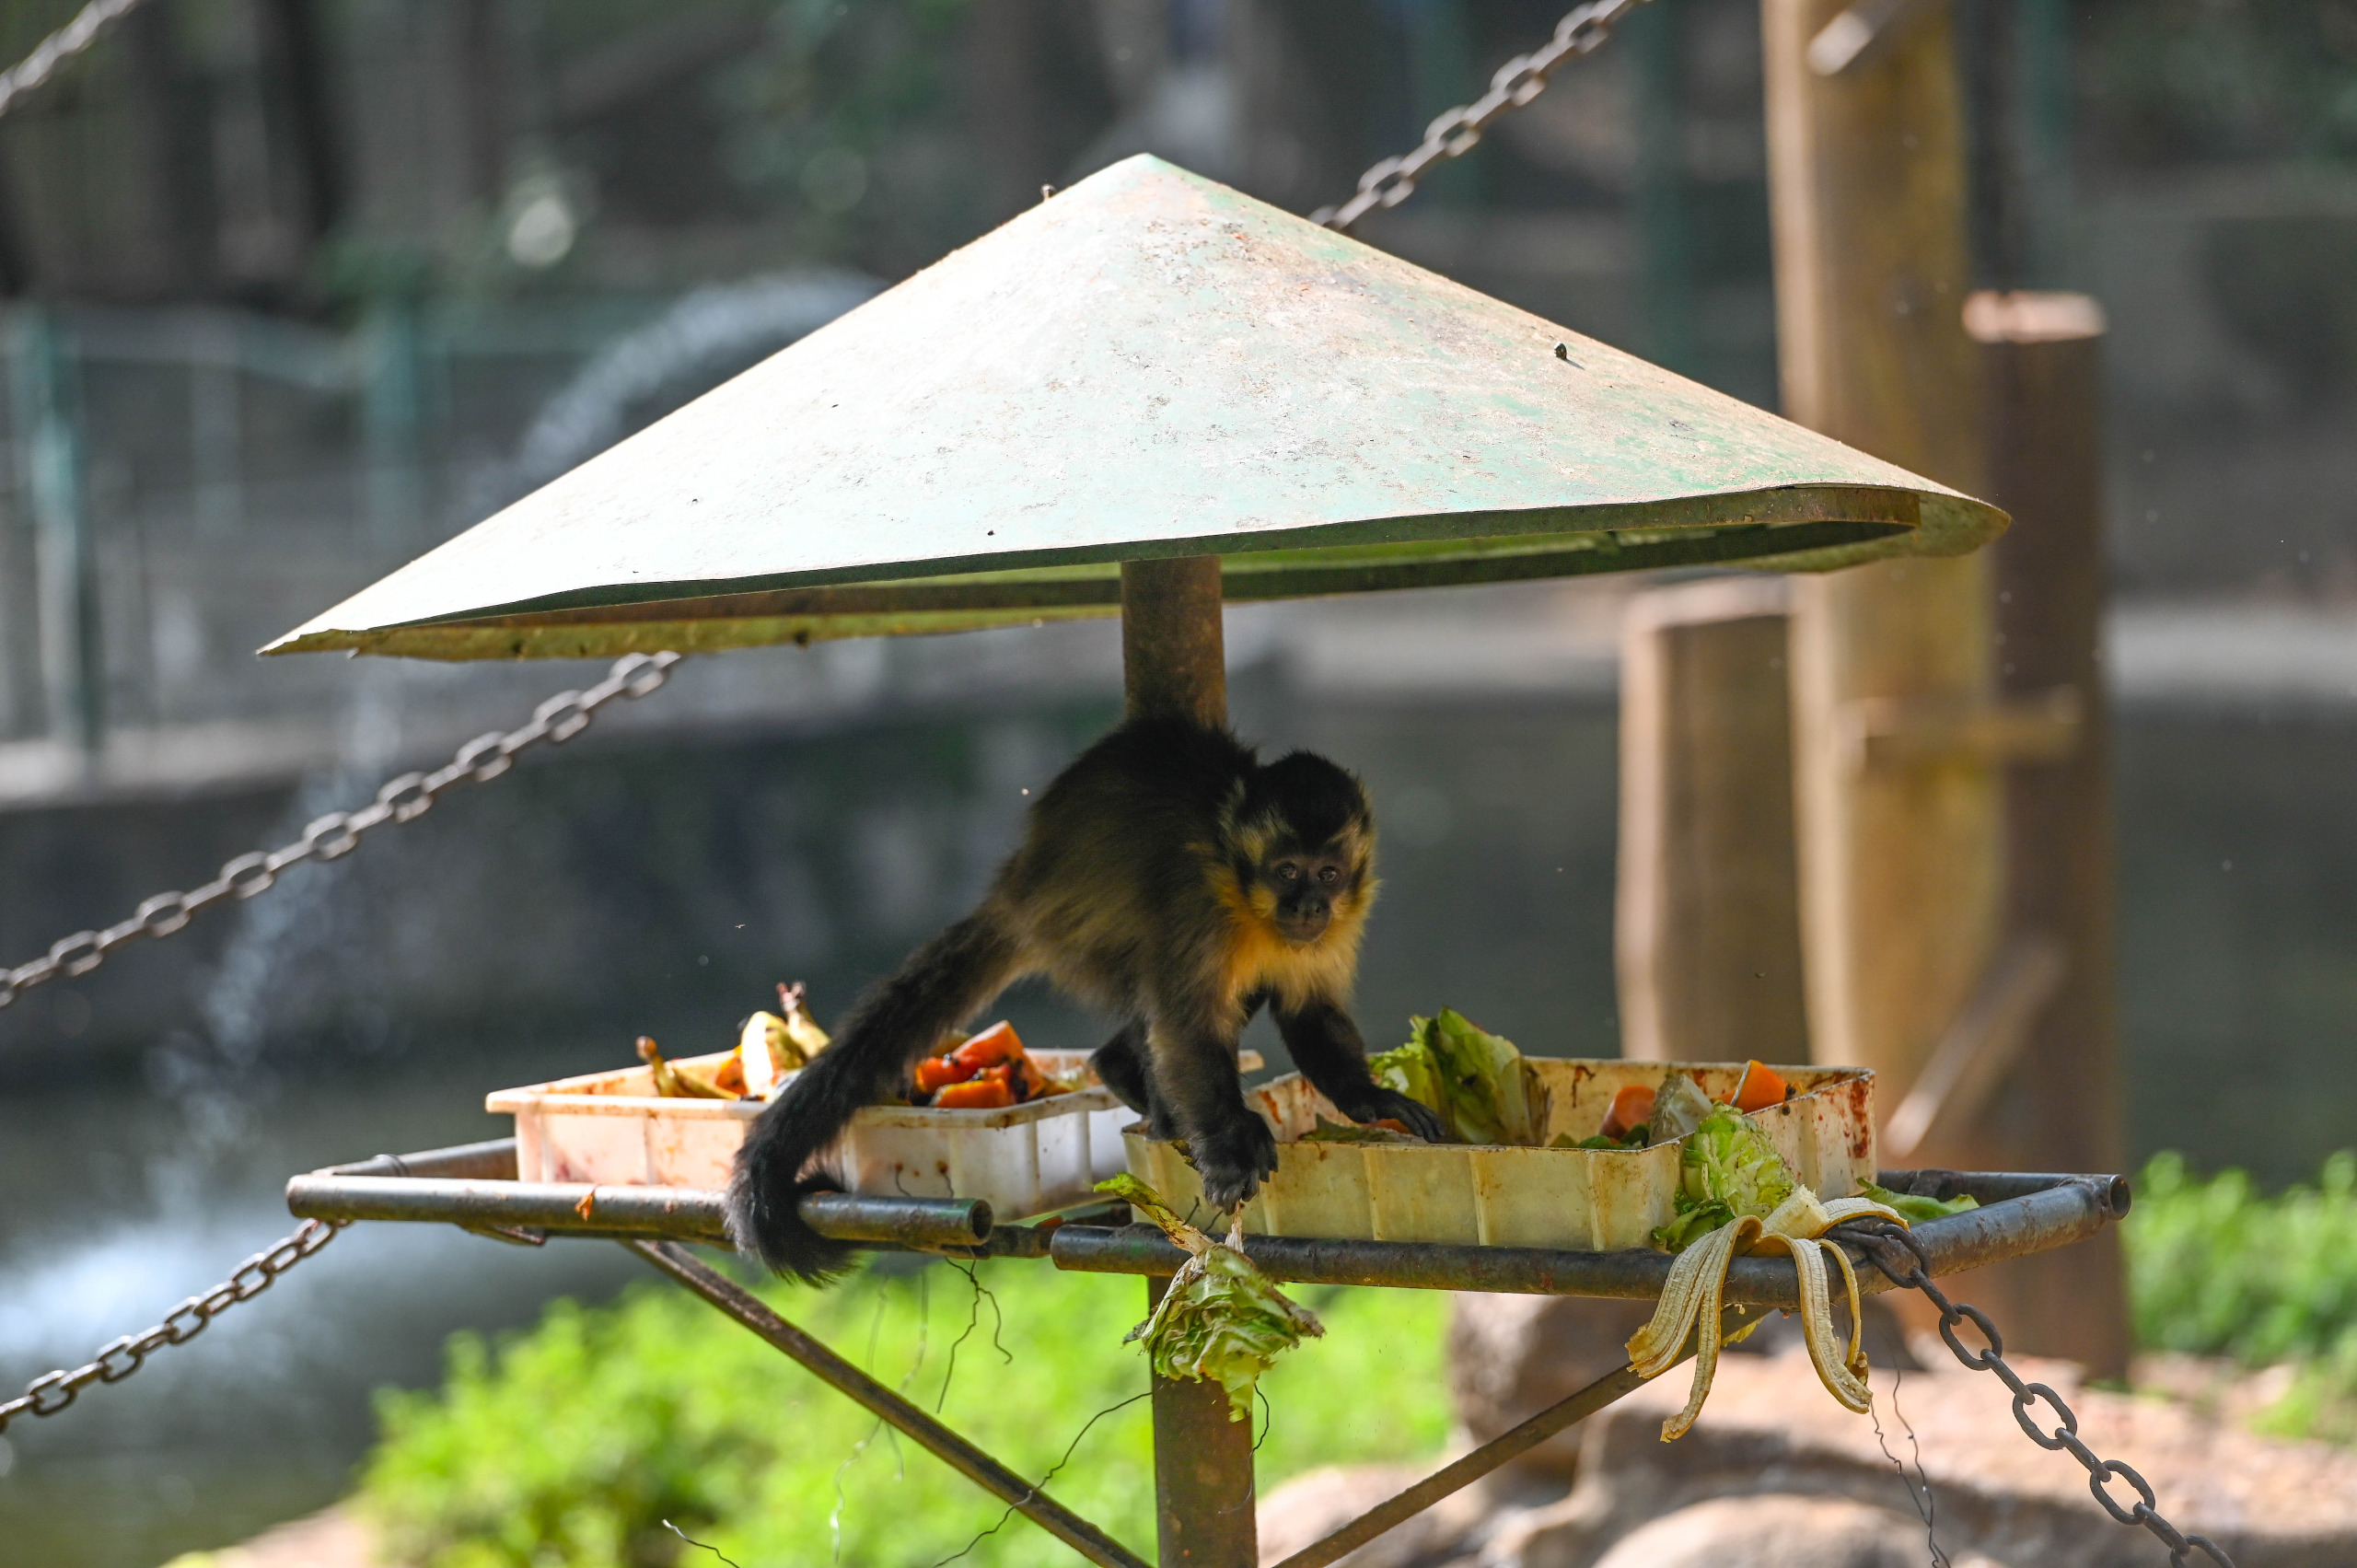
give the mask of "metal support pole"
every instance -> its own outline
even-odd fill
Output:
[[[1159,1561],[1164,1568],[1254,1568],[1257,1553],[1251,1422],[1231,1422],[1225,1391],[1213,1383],[1156,1379],[1153,1395]],[[1122,567],[1122,618],[1125,689],[1130,717],[1175,714],[1218,726],[1226,722],[1220,567],[1217,556],[1126,562]],[[1149,1279],[1149,1299],[1157,1303],[1167,1278]]]
[[[1126,703],[1130,717],[1173,714],[1217,726],[1226,722],[1220,562],[1214,555],[1125,562],[1121,568],[1122,637]]]
[[[1216,1382],[1167,1380],[1156,1375],[1152,1385],[1158,1562],[1165,1568],[1185,1563],[1202,1568],[1252,1568],[1258,1559],[1252,1420],[1233,1421],[1227,1391]],[[1161,1276],[1147,1278],[1149,1312],[1157,1305],[1170,1279]]]
[[[818,1341],[782,1318],[756,1297],[672,1243],[633,1240],[624,1245],[848,1397],[911,1437],[954,1469],[1015,1508],[1090,1562],[1107,1568],[1149,1568],[1146,1563],[1097,1527],[1044,1495],[1039,1490],[898,1393],[872,1378]]]
[[[81,456],[67,347],[52,314],[40,306],[29,306],[17,317],[14,358],[15,404],[26,489],[35,526],[41,658],[51,731],[72,741],[91,759],[103,748],[105,730],[104,653],[96,543],[86,509],[81,476]]]

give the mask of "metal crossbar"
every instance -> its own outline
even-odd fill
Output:
[[[289,1209],[300,1216],[343,1223],[364,1219],[448,1222],[504,1239],[537,1243],[558,1235],[615,1238],[1096,1563],[1144,1568],[1142,1559],[916,1406],[860,1370],[686,1250],[682,1241],[724,1242],[716,1192],[517,1181],[514,1139],[403,1156],[388,1156],[295,1179],[288,1186]],[[1658,1295],[1670,1260],[1655,1252],[1609,1253],[1252,1237],[1246,1250],[1274,1279],[1297,1282],[1644,1298]],[[1152,1226],[1084,1223],[999,1225],[982,1202],[830,1193],[805,1202],[803,1215],[820,1233],[874,1249],[1051,1259],[1060,1269],[1167,1276],[1184,1256]],[[1907,1238],[1928,1278],[2082,1240],[2127,1212],[2128,1185],[2119,1177],[1929,1171],[1881,1171],[1882,1186],[1941,1199],[1970,1193],[1982,1207],[1922,1224]],[[1279,1564],[1277,1568],[1323,1568],[1622,1397],[1645,1381],[1626,1365],[1430,1475]],[[1740,1258],[1730,1272],[1728,1312],[1797,1306],[1797,1278],[1789,1258]],[[1891,1287],[1868,1270],[1863,1287]]]

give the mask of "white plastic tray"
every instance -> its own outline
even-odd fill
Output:
[[[1319,1120],[1347,1121],[1296,1073],[1247,1091],[1247,1101],[1274,1127],[1280,1141],[1278,1169],[1246,1210],[1246,1230],[1267,1235],[1604,1250],[1650,1247],[1652,1231],[1671,1220],[1681,1151],[1677,1144],[1629,1151],[1298,1142]],[[1777,1067],[1795,1098],[1754,1115],[1779,1153],[1821,1197],[1851,1196],[1876,1171],[1872,1073],[1853,1068]],[[1548,1139],[1567,1132],[1574,1140],[1597,1133],[1616,1091],[1630,1084],[1656,1085],[1672,1065],[1692,1073],[1713,1099],[1731,1093],[1742,1065],[1530,1058],[1551,1091]],[[1124,1137],[1128,1167],[1184,1214],[1202,1209],[1201,1180],[1172,1146],[1128,1130]]]
[[[982,1200],[1002,1223],[1095,1201],[1093,1183],[1123,1168],[1120,1129],[1135,1116],[1093,1077],[1086,1052],[1032,1051],[1029,1057],[1051,1076],[1088,1082],[1086,1088],[1001,1109],[959,1109],[881,1106],[860,1109],[838,1147],[834,1167],[855,1192]],[[640,1065],[492,1093],[485,1109],[515,1117],[520,1180],[724,1190],[747,1127],[764,1107],[754,1101],[667,1098],[654,1094],[651,1069]],[[680,1059],[677,1064],[711,1071],[730,1053]],[[1260,1065],[1257,1053],[1246,1052],[1247,1070]]]

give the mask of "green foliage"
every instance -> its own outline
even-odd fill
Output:
[[[491,1348],[471,1335],[454,1339],[444,1389],[381,1397],[382,1440],[365,1469],[360,1494],[395,1559],[423,1568],[629,1568],[718,1561],[683,1548],[659,1523],[667,1517],[749,1568],[848,1562],[869,1568],[937,1563],[1001,1517],[1002,1505],[696,1299],[650,1283],[604,1309],[558,1303],[536,1328]],[[1038,1262],[1003,1262],[978,1271],[996,1309],[946,1267],[888,1277],[873,1273],[830,1292],[765,1288],[778,1310],[930,1410],[940,1396],[953,1342],[976,1315],[980,1325],[958,1345],[942,1418],[1030,1478],[1053,1466],[1092,1415],[1146,1388],[1144,1359],[1120,1341],[1145,1314],[1143,1284],[1131,1277],[1062,1273]],[[1440,1348],[1446,1300],[1439,1293],[1330,1289],[1299,1294],[1328,1322],[1328,1338],[1298,1348],[1261,1380],[1269,1425],[1258,1463],[1263,1486],[1318,1463],[1410,1458],[1434,1452],[1446,1434]],[[1143,1400],[1095,1423],[1049,1491],[1140,1549],[1153,1541],[1150,1423]],[[1047,1538],[1017,1517],[961,1561],[981,1564],[1041,1562]]]
[[[2254,1366],[2293,1361],[2303,1368],[2289,1396],[2267,1413],[2263,1425],[2281,1434],[2357,1439],[2357,1153],[2343,1152],[2328,1158],[2316,1187],[2296,1186],[2270,1197],[2258,1192],[2245,1171],[2230,1170],[2206,1179],[2190,1176],[2176,1154],[2155,1156],[2138,1181],[2134,1205],[2123,1226],[2137,1338],[2149,1348],[2225,1355]]]

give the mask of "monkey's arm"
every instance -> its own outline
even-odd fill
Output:
[[[1273,1009],[1274,1021],[1295,1063],[1316,1088],[1353,1121],[1364,1123],[1387,1118],[1398,1120],[1428,1143],[1448,1142],[1445,1127],[1437,1114],[1419,1102],[1376,1083],[1367,1065],[1364,1042],[1349,1014],[1331,1001],[1314,999],[1291,1008],[1279,999]]]
[[[1224,1211],[1248,1201],[1276,1167],[1276,1143],[1269,1125],[1245,1104],[1237,1064],[1237,1042],[1243,1022],[1239,1010],[1205,995],[1186,992],[1155,998],[1149,1009],[1146,1038],[1156,1135],[1183,1137],[1202,1179],[1206,1202]]]

